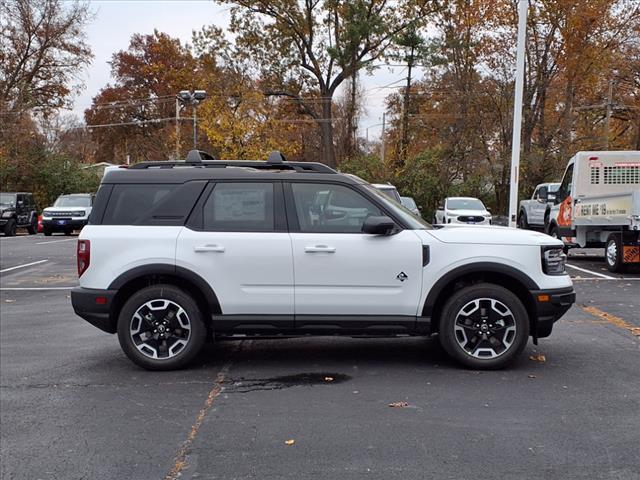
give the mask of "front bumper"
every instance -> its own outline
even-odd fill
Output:
[[[116,333],[117,328],[116,321],[111,315],[111,307],[117,290],[90,289],[79,287],[74,287],[71,292],[71,303],[76,314],[94,326],[108,333]]]
[[[9,219],[6,219],[0,218],[0,227],[4,227],[7,223]]]
[[[569,310],[576,300],[576,295],[573,286],[559,289],[537,290],[530,291],[533,297],[536,310],[536,320],[533,325],[533,330],[531,333],[534,339],[548,337],[551,333],[554,323],[558,320]]]
[[[67,231],[71,229],[76,230],[80,230],[88,223],[88,219],[82,219],[64,218],[56,219],[58,218],[46,219],[43,218],[42,223],[43,228],[53,232],[58,231]]]

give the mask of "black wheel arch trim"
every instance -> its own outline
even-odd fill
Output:
[[[430,290],[425,301],[422,311],[422,316],[431,317],[435,306],[442,292],[446,286],[457,279],[471,274],[482,273],[501,274],[512,278],[520,283],[529,290],[539,290],[540,288],[533,279],[524,273],[517,269],[500,263],[484,262],[478,262],[458,267],[448,272],[439,279]]]
[[[183,279],[191,283],[197,287],[205,298],[212,312],[218,312],[222,313],[218,299],[215,293],[206,280],[194,272],[186,268],[175,265],[158,263],[139,266],[125,272],[118,276],[108,287],[109,290],[118,290],[131,281],[143,277],[154,275],[169,275]]]

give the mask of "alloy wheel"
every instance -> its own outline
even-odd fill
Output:
[[[503,355],[512,346],[516,336],[516,322],[513,314],[507,306],[498,300],[490,298],[478,298],[469,302],[458,311],[454,322],[455,338],[460,348],[469,355],[475,358],[482,359],[496,358]]]
[[[175,302],[164,299],[155,299],[146,302],[135,311],[130,322],[130,334],[135,347],[145,356],[153,359],[162,360],[172,358],[179,354],[187,345],[191,336],[191,322],[185,310]]]

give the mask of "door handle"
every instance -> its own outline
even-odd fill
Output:
[[[337,248],[325,245],[316,245],[314,246],[306,246],[305,249],[305,253],[335,253],[336,249]]]
[[[219,252],[221,253],[225,251],[225,247],[217,244],[208,244],[206,245],[194,246],[194,251],[199,253],[202,252]]]

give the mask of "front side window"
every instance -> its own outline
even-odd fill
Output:
[[[567,169],[564,176],[560,186],[558,190],[557,198],[562,201],[566,198],[571,195],[571,183],[574,165],[572,163]]]
[[[379,216],[383,215],[380,209],[356,191],[342,185],[324,184],[295,183],[291,184],[295,204],[297,217],[301,232],[328,233],[361,233],[363,222],[370,216]]]
[[[208,231],[223,231],[270,232],[275,230],[274,219],[274,183],[252,183],[230,182],[216,184],[204,206],[204,229]]]

